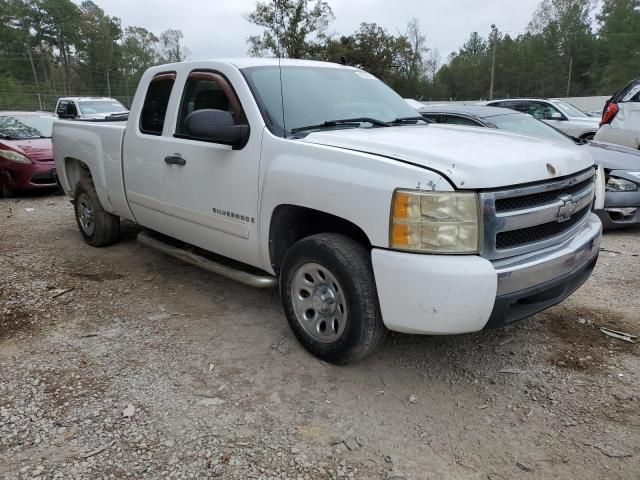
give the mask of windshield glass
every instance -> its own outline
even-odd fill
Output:
[[[52,130],[54,117],[47,115],[16,115],[14,116],[0,116],[0,138],[11,139],[51,138]]]
[[[555,101],[554,104],[560,108],[565,114],[571,117],[590,117],[586,113],[580,110],[576,107],[567,102],[563,101]]]
[[[557,142],[574,142],[570,138],[552,127],[528,115],[516,113],[512,114],[502,115],[487,118],[486,120],[494,125],[496,128],[514,133]]]
[[[78,103],[81,111],[83,115],[101,114],[122,113],[126,113],[127,109],[120,103],[114,100],[112,101],[79,101]]]
[[[243,72],[252,91],[260,106],[268,126],[276,135],[290,135],[292,130],[342,119],[367,118],[388,122],[405,117],[416,117],[416,111],[409,107],[404,100],[389,87],[372,75],[361,70],[325,67],[282,67],[282,89],[280,83],[280,72],[277,66],[246,68]],[[354,128],[350,125],[335,125],[334,128]],[[284,126],[283,123],[283,104],[284,106]]]

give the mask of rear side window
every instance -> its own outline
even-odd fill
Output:
[[[162,134],[167,108],[176,77],[176,73],[163,73],[155,76],[150,83],[146,95],[140,117],[140,131],[145,134],[158,136]]]
[[[476,126],[474,127],[482,126],[477,122],[468,118],[452,115],[445,115],[444,118],[443,123],[452,125],[471,126]]]
[[[65,115],[66,113],[67,103],[69,102],[65,101],[60,101],[58,104],[58,106],[56,112],[59,115]]]

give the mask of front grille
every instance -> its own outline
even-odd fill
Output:
[[[50,173],[39,173],[34,175],[31,179],[31,183],[41,185],[55,184],[55,177],[54,179],[53,173],[49,172]]]
[[[506,198],[501,198],[496,200],[495,205],[496,212],[503,212],[513,210],[529,208],[553,202],[563,195],[573,195],[584,190],[593,183],[593,179],[590,178],[574,185],[558,189],[528,195]]]
[[[496,235],[496,250],[512,248],[559,235],[569,230],[584,219],[589,212],[591,206],[589,205],[571,216],[569,220],[559,223],[555,221],[543,224],[516,230],[501,232]]]
[[[484,191],[479,194],[482,206],[484,229],[481,255],[485,258],[495,260],[532,252],[561,243],[575,236],[586,222],[590,212],[595,190],[594,182],[595,174],[594,169],[587,169],[572,176],[495,191]]]

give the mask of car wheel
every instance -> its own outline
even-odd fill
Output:
[[[288,322],[297,338],[308,351],[320,358],[333,363],[344,364],[361,360],[372,353],[384,341],[387,331],[382,321],[369,250],[350,238],[339,234],[318,234],[300,240],[287,252],[280,273],[280,295]]]
[[[7,187],[2,183],[0,183],[0,198],[8,198],[12,196],[13,194],[13,192]]]
[[[101,247],[110,245],[118,241],[120,230],[120,218],[104,210],[97,195],[95,188],[90,178],[86,177],[80,180],[76,186],[74,198],[74,207],[77,223],[81,233],[86,243],[96,247]]]

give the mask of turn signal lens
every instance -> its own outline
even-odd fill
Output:
[[[400,190],[394,192],[390,230],[390,248],[421,252],[451,254],[472,254],[479,252],[479,238],[478,199],[475,193],[447,192],[424,192]]]

